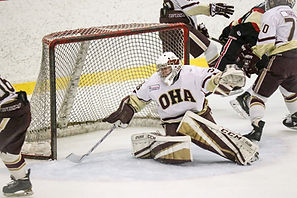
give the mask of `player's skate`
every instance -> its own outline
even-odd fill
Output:
[[[234,110],[242,117],[248,119],[249,117],[249,105],[250,93],[246,92],[244,92],[244,93],[236,97],[236,99],[230,101],[230,103]]]
[[[11,177],[12,181],[10,183],[3,187],[3,194],[8,197],[24,196],[28,196],[33,194],[32,188],[32,184],[31,184],[29,176],[30,176],[30,169],[29,169],[27,174],[26,174],[25,178],[16,180],[12,175]]]
[[[260,141],[262,134],[263,128],[265,124],[265,122],[261,120],[257,121],[252,123],[253,129],[250,133],[243,135],[245,137],[251,140],[252,141]]]
[[[286,117],[283,121],[283,124],[287,127],[291,129],[297,130],[297,112],[293,113],[295,114],[291,114]]]

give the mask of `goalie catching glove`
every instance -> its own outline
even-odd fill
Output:
[[[121,102],[120,105],[117,110],[107,117],[106,117],[101,121],[114,124],[118,127],[124,128],[128,127],[128,126],[134,115],[135,111],[133,107],[129,104],[128,103],[130,96],[128,96],[121,100]]]
[[[213,16],[217,15],[221,15],[227,18],[230,18],[230,15],[233,15],[234,11],[234,6],[231,6],[224,3],[211,3],[210,6],[210,15]]]
[[[231,65],[227,65],[225,71],[223,72],[221,72],[215,75],[213,81],[216,86],[213,91],[215,93],[220,94],[218,95],[228,96],[232,90],[236,87],[236,88],[240,88],[245,86],[246,80],[244,72],[235,64],[229,64]]]
[[[236,64],[229,64],[231,65],[227,65],[225,71],[224,71],[219,79],[219,83],[218,84],[224,85],[228,85],[234,88],[235,87],[244,87],[246,81],[244,73],[241,69],[238,68]]]

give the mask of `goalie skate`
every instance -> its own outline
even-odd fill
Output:
[[[248,92],[244,92],[243,94],[237,97],[236,98],[236,99],[230,101],[230,104],[235,111],[243,118],[248,119],[249,117],[249,100],[250,94]]]

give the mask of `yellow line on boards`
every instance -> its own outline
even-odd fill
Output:
[[[86,74],[81,76],[79,85],[80,87],[106,83],[115,82],[121,82],[137,78],[146,78],[150,76],[154,71],[155,73],[155,69],[150,69],[148,73],[144,73],[144,67],[148,70],[148,68],[155,68],[155,66],[150,65],[152,66],[145,66],[138,67],[127,69],[114,70],[112,71],[101,72],[90,74]],[[28,95],[32,95],[36,82],[27,82],[23,83],[13,84],[14,88],[18,91],[23,90],[21,91],[26,91]],[[208,65],[205,59],[206,58],[198,58],[196,59],[192,59],[190,60],[190,64],[202,67],[208,67]],[[70,79],[66,77],[64,79],[60,79],[57,81],[66,81],[66,82]],[[110,77],[107,79],[101,78],[104,74]],[[128,74],[131,72],[135,73],[134,74],[132,78]],[[118,77],[115,81],[116,76],[121,76],[120,80]],[[58,88],[63,90],[63,87]],[[92,79],[91,81],[89,80]]]

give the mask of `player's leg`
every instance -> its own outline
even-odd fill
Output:
[[[251,88],[249,89],[240,95],[238,96],[234,99],[230,101],[230,103],[233,109],[243,118],[248,119],[249,117],[249,107],[251,95],[250,92]]]
[[[33,194],[31,181],[30,180],[30,169],[27,169],[25,160],[24,159],[23,155],[19,154],[13,154],[0,152],[0,156],[5,165],[8,169],[11,175],[11,179],[12,181],[5,186],[4,186],[2,190],[4,195],[7,196],[18,196],[31,195]]]
[[[2,191],[5,196],[15,196],[28,195],[33,194],[32,189],[32,185],[30,181],[30,170],[28,170],[23,156],[20,152],[25,139],[26,131],[30,123],[31,118],[29,106],[23,109],[23,114],[16,117],[8,118],[4,118],[0,119],[1,126],[0,141],[0,157],[3,162],[10,172],[12,181],[10,183],[3,187]]]
[[[235,99],[230,101],[230,103],[233,109],[242,117],[246,119],[250,118],[249,117],[249,107],[251,96],[252,90],[251,86],[249,89],[240,95],[235,98]],[[259,71],[261,71],[268,65],[269,59],[266,55],[263,55],[262,59],[257,63],[256,67],[257,67]]]
[[[151,158],[157,161],[164,163],[174,164],[178,164],[192,161],[192,157],[190,148],[191,138],[188,136],[164,136],[159,133],[141,133],[139,134],[134,134],[131,138],[133,150],[133,154],[136,158],[147,159]]]
[[[289,112],[289,113],[283,121],[283,123],[286,127],[297,130],[297,93],[287,91],[286,89],[281,86],[280,85],[280,90],[282,94],[286,105]],[[297,83],[296,81],[295,83]]]
[[[246,165],[252,162],[257,159],[258,151],[258,146],[252,142],[248,139],[239,134],[234,133],[227,129],[219,126],[212,122],[192,112],[188,111],[184,117],[178,128],[178,132],[185,135],[189,135],[194,143],[200,147],[222,156],[223,157],[237,163],[241,165]]]
[[[260,141],[261,137],[263,128],[265,123],[263,120],[265,108],[265,104],[268,98],[277,90],[280,85],[287,89],[289,91],[293,91],[297,90],[296,82],[287,76],[297,76],[297,71],[296,60],[287,57],[283,54],[282,56],[272,56],[269,61],[267,68],[264,68],[260,75],[257,78],[254,84],[250,104],[250,119],[252,123],[253,129],[250,133],[246,134],[245,136],[252,140]]]

